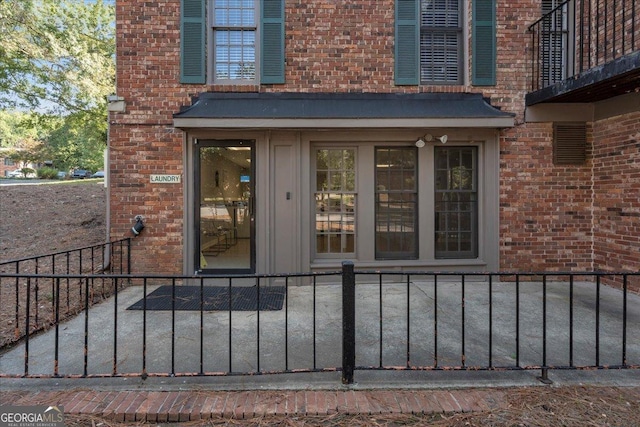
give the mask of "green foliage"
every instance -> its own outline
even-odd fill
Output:
[[[37,163],[42,161],[42,142],[34,139],[24,139],[16,146],[7,151],[7,156],[16,163],[26,165],[30,163]]]
[[[36,171],[33,169],[28,167],[24,167],[20,169],[24,177],[30,177],[34,175]]]
[[[37,177],[41,179],[57,179],[58,169],[47,167],[43,167],[37,170]]]
[[[53,161],[56,168],[82,167],[95,170],[103,167],[103,151],[106,146],[107,132],[107,96],[115,91],[115,8],[111,0],[0,0],[0,147],[14,147],[18,161]]]
[[[101,0],[90,2],[78,0],[2,0],[0,4],[0,104],[6,108],[16,106],[60,113],[84,111],[89,112],[97,108],[102,114],[106,111],[106,95],[113,92],[115,84],[115,68],[114,7]]]
[[[37,139],[38,135],[37,129],[30,126],[28,120],[30,115],[29,113],[14,111],[6,111],[0,110],[0,147],[6,148],[9,147],[20,147],[21,142],[26,139]]]

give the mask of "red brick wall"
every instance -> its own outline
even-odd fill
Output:
[[[640,111],[622,116],[600,121],[594,124],[594,138],[597,142],[594,147],[594,217],[594,260],[595,268],[610,271],[640,271]],[[636,277],[628,283],[640,291],[640,278]]]
[[[501,216],[500,220],[501,238],[501,268],[506,271],[550,271],[591,270],[592,264],[591,201],[592,197],[591,166],[589,162],[583,166],[557,166],[553,164],[553,152],[552,148],[553,128],[552,123],[530,123],[525,127],[506,132],[501,144],[501,189],[500,194]]]
[[[204,86],[179,84],[179,0],[117,0],[117,94],[126,100],[126,113],[111,113],[110,145],[111,151],[111,232],[113,239],[129,235],[134,216],[140,214],[145,217],[147,228],[134,242],[135,272],[180,273],[182,268],[182,213],[184,196],[181,185],[151,185],[149,174],[183,174],[184,141],[182,132],[172,128],[172,114],[191,102],[191,97],[203,91],[412,92],[424,91],[447,92],[482,92],[496,106],[516,114],[516,127],[503,131],[500,139],[501,155],[500,201],[501,205],[501,270],[583,270],[592,268],[591,163],[585,166],[557,167],[552,162],[552,124],[524,124],[524,97],[530,86],[529,42],[528,26],[540,17],[540,3],[536,1],[498,2],[497,36],[498,40],[497,87],[452,86],[395,86],[393,81],[394,33],[394,0],[363,0],[344,2],[321,0],[309,2],[286,0],[286,84],[257,86]],[[600,136],[602,131],[599,124],[596,129]]]
[[[183,174],[183,133],[173,128],[172,114],[189,101],[189,94],[203,89],[178,87],[177,81],[179,74],[179,1],[154,1],[118,0],[116,5],[117,51],[117,94],[126,100],[126,113],[110,113],[110,207],[111,215],[110,232],[113,239],[130,236],[135,215],[143,215],[146,227],[140,236],[133,240],[133,273],[182,273],[183,194],[181,184],[150,184],[150,174]]]

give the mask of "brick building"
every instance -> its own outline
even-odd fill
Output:
[[[143,215],[146,228],[133,242],[137,271],[150,273],[283,272],[335,269],[344,258],[354,260],[357,267],[487,271],[639,270],[640,264],[640,13],[640,4],[607,0],[533,1],[401,0],[305,1],[279,0],[116,0],[117,92],[110,103],[109,156],[109,203],[111,239],[129,235],[136,215]]]

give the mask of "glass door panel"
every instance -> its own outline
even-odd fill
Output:
[[[376,192],[375,217],[376,221],[376,259],[417,259],[418,255],[417,232],[417,149],[413,147],[405,147],[387,148],[375,148],[376,164],[375,178]]]
[[[253,204],[254,200],[253,159],[253,143],[244,141],[201,141],[198,148],[197,171],[199,178],[197,188],[199,206],[196,213],[197,235],[196,243],[199,256],[195,259],[197,271],[230,272],[254,272],[254,231]]]

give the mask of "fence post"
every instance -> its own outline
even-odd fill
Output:
[[[343,339],[342,348],[342,384],[354,384],[355,352],[355,283],[354,264],[350,261],[342,261],[342,310],[343,326],[342,335]]]

